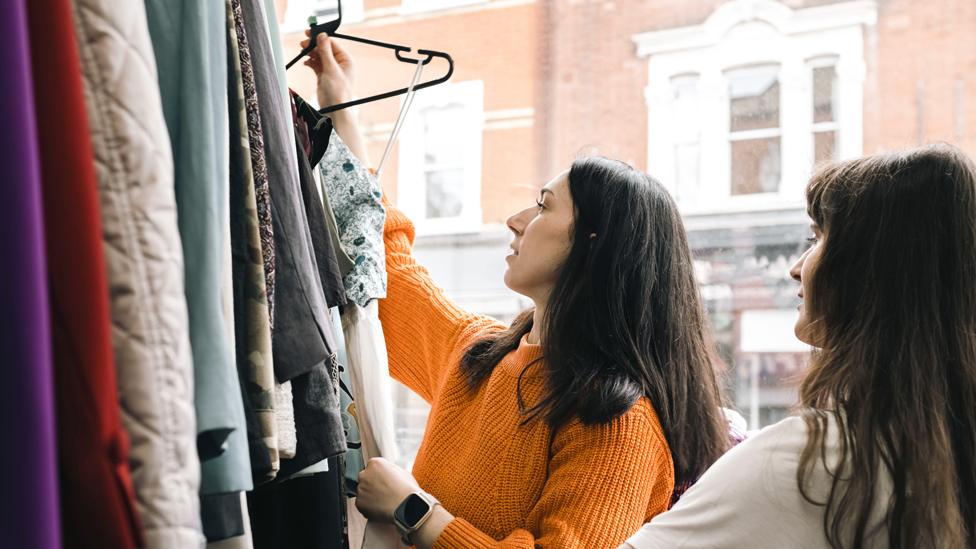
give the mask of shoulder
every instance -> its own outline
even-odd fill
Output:
[[[507,325],[491,317],[468,313],[468,321],[461,330],[458,339],[460,346],[466,348],[475,342],[485,337],[503,332],[509,328]]]
[[[764,428],[739,445],[742,446],[751,445],[753,451],[763,448],[783,451],[798,447],[802,449],[806,442],[808,432],[805,420],[799,416],[791,416]]]
[[[724,462],[736,464],[754,464],[749,470],[760,472],[766,469],[785,470],[788,475],[790,470],[794,471],[807,440],[807,428],[803,418],[796,416],[790,416],[755,433],[726,453],[715,465],[719,465]]]
[[[574,419],[558,430],[554,439],[554,450],[558,451],[561,446],[578,441],[586,441],[594,446],[606,448],[611,447],[640,449],[644,450],[653,449],[662,450],[670,456],[670,451],[664,435],[663,428],[653,407],[647,398],[641,398],[627,411],[608,422],[595,424],[584,424],[578,419]]]
[[[822,512],[820,507],[810,504],[799,491],[796,474],[798,461],[807,440],[807,431],[804,418],[790,417],[762,430],[725,454],[686,492],[672,509],[655,517],[627,542],[637,548],[665,547],[699,548],[764,547],[822,547],[817,541],[821,536]]]
[[[730,450],[711,466],[693,486],[682,497],[679,503],[696,501],[700,498],[708,500],[721,494],[727,500],[743,500],[759,506],[768,505],[795,504],[798,490],[796,475],[801,455],[807,441],[807,428],[803,418],[791,416],[761,430]]]

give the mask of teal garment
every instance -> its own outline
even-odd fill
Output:
[[[354,492],[358,482],[358,476],[365,466],[361,449],[362,445],[355,413],[355,408],[351,391],[351,382],[348,370],[348,361],[344,336],[342,332],[342,323],[338,308],[331,308],[333,323],[336,331],[337,355],[340,366],[340,412],[347,443],[347,451],[344,458],[344,475],[347,480],[347,487]]]
[[[291,99],[289,92],[285,68],[287,61],[284,56],[274,0],[263,0],[266,16],[266,24],[275,62],[277,79],[282,99],[284,120],[292,120],[292,114],[290,109]],[[297,158],[296,146],[294,140],[286,140],[285,146],[290,158]]]
[[[178,222],[184,253],[184,271],[194,369],[197,444],[202,466],[201,495],[252,490],[252,483],[242,400],[222,305],[222,285],[228,200],[228,124],[227,102],[226,12],[224,2],[189,0],[145,0],[150,35],[158,68],[158,80],[173,153]]]

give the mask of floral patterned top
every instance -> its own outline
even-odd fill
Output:
[[[323,185],[328,195],[338,227],[342,249],[353,260],[354,266],[344,277],[344,284],[348,298],[364,308],[373,299],[386,297],[387,280],[383,234],[386,213],[381,203],[382,194],[380,184],[371,172],[355,156],[334,130],[328,148],[319,164]]]

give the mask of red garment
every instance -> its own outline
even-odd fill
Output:
[[[112,345],[107,283],[96,175],[70,0],[31,0],[27,5],[41,169],[45,236],[48,266],[55,381],[57,435],[64,548],[130,548],[143,545],[128,464],[128,437],[122,429]]]

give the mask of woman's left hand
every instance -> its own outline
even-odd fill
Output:
[[[403,500],[410,494],[421,490],[416,481],[411,474],[383,458],[373,458],[368,461],[367,467],[359,473],[356,505],[359,510],[367,519],[382,522],[392,522],[394,512]]]

